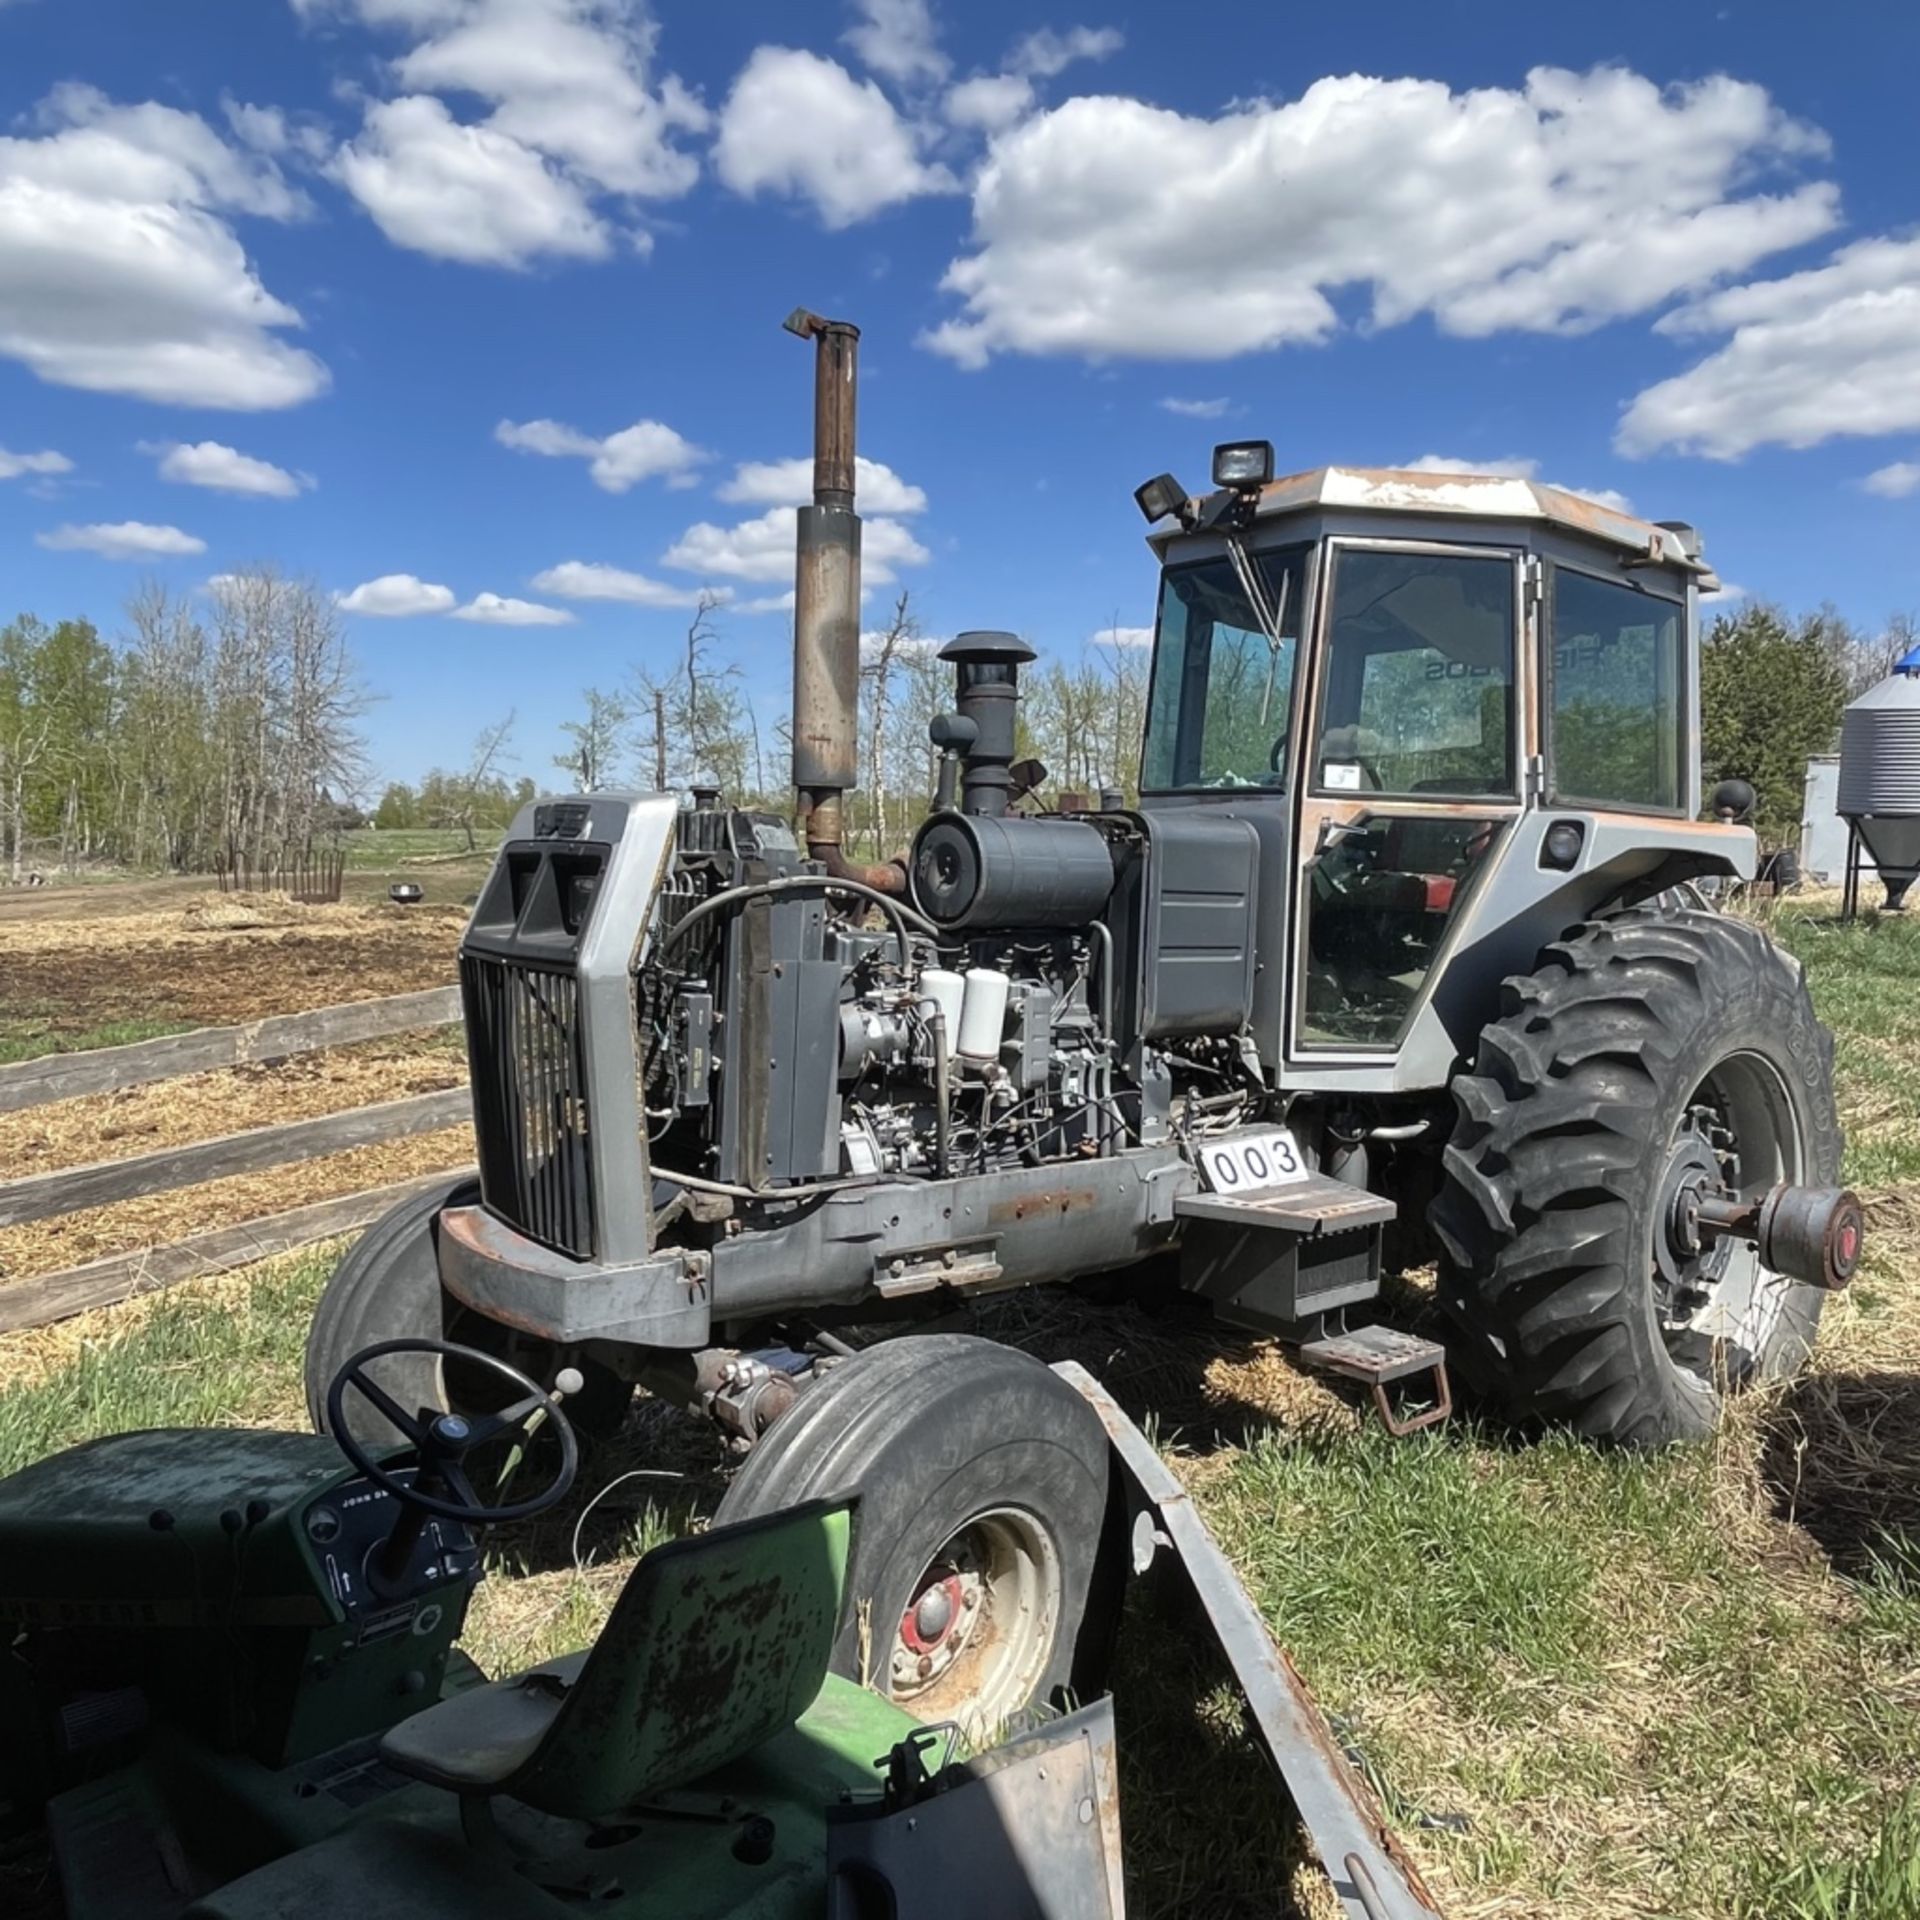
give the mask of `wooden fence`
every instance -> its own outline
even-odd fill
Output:
[[[0,1227],[55,1217],[248,1172],[274,1168],[464,1123],[471,1111],[465,1086],[108,1161],[0,1182]],[[78,1096],[114,1091],[245,1063],[274,1060],[401,1032],[442,1027],[461,1019],[458,990],[445,988],[167,1037],[123,1047],[42,1058],[0,1068],[0,1112],[18,1111]],[[199,1235],[169,1247],[112,1255],[78,1267],[0,1285],[0,1333],[38,1326],[186,1279],[238,1266],[367,1225],[399,1200],[472,1169],[456,1170],[327,1200]]]
[[[301,904],[335,904],[341,900],[346,862],[344,849],[315,849],[304,853],[255,861],[244,855],[235,854],[215,873],[221,893],[283,892]]]

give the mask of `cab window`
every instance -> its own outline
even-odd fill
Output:
[[[1326,687],[1312,778],[1318,789],[1409,796],[1510,796],[1516,793],[1514,751],[1515,569],[1510,554],[1441,554],[1395,549],[1342,548],[1336,554],[1329,619]]]
[[[1681,704],[1683,695],[1680,605],[1653,594],[1563,568],[1555,568],[1552,595],[1552,657],[1550,677],[1549,751],[1555,799],[1664,811],[1678,810],[1683,805]]]
[[[1231,562],[1224,557],[1168,571],[1163,580],[1143,757],[1142,788],[1149,790],[1285,785],[1287,753],[1304,595],[1305,548],[1252,556],[1250,563],[1278,628],[1274,639]]]

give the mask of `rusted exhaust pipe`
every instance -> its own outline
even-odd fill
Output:
[[[811,855],[835,877],[852,879],[889,893],[905,892],[905,870],[895,862],[872,866],[850,863],[844,857],[844,794],[857,785],[860,591],[860,522],[855,509],[855,471],[858,327],[798,309],[784,322],[789,331],[816,344],[813,501],[798,512],[795,591],[792,765],[801,829]]]

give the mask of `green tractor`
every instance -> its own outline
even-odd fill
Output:
[[[863,1531],[901,1527],[853,1493],[801,1501],[662,1545],[638,1561],[593,1647],[490,1683],[457,1645],[481,1565],[479,1529],[537,1515],[567,1495],[580,1454],[562,1399],[501,1361],[442,1341],[395,1341],[354,1356],[327,1388],[331,1437],[206,1429],[120,1434],[35,1463],[0,1485],[0,1899],[10,1920],[556,1920],[590,1911],[617,1920],[946,1920],[981,1914],[1048,1920],[1118,1920],[1125,1908],[1113,1708],[1103,1689],[1118,1596],[1111,1582],[1152,1569],[1211,1627],[1353,1920],[1431,1920],[1431,1907],[1176,1481],[1090,1377],[1016,1355],[1028,1398],[1076,1406],[1099,1441],[1089,1525],[1105,1536],[1102,1604],[1080,1618],[1071,1649],[1081,1705],[1007,1722],[936,1721],[833,1671]],[[953,1557],[919,1599],[921,1643],[976,1662],[1014,1620],[992,1622],[982,1566]],[[405,1402],[379,1383],[382,1364],[446,1366],[495,1387],[493,1412],[472,1417]],[[1053,1642],[1045,1575],[1024,1593],[1031,1647]],[[923,1347],[963,1374],[983,1342],[933,1337]],[[378,1413],[397,1439],[373,1445],[354,1437],[354,1412]],[[898,1399],[891,1446],[916,1445],[911,1402]],[[992,1497],[1004,1513],[1022,1496],[1012,1483]]]

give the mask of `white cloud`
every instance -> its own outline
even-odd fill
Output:
[[[1840,250],[1823,267],[1723,290],[1664,317],[1658,330],[1679,337],[1729,333],[1728,343],[1692,367],[1637,394],[1622,416],[1615,443],[1630,456],[1668,447],[1730,461],[1765,443],[1804,449],[1836,435],[1871,436],[1920,427],[1920,235],[1863,240]]]
[[[1724,581],[1719,586],[1700,592],[1699,599],[1702,606],[1724,608],[1750,598],[1750,590],[1741,585]]]
[[[454,610],[453,618],[477,623],[518,627],[573,625],[576,616],[566,610],[483,591],[471,602]]]
[[[922,161],[915,133],[873,82],[858,80],[835,62],[802,50],[762,46],[747,60],[722,110],[714,153],[716,170],[725,185],[748,198],[766,192],[810,200],[826,228],[841,228],[916,196],[955,190],[955,180],[945,168]]]
[[[293,143],[286,116],[279,107],[263,107],[243,102],[231,97],[222,97],[222,110],[233,133],[245,145],[259,153],[278,156],[286,152]]]
[[[1399,464],[1394,470],[1419,473],[1483,475],[1535,481],[1595,502],[1625,514],[1635,512],[1630,498],[1617,490],[1569,485],[1556,480],[1541,479],[1539,461],[1517,455],[1471,459],[1429,453]]]
[[[689,608],[698,604],[702,590],[675,586],[609,565],[570,560],[547,569],[535,576],[530,584],[536,589],[570,599],[613,602],[657,608]],[[731,599],[730,589],[719,589],[721,600]]]
[[[231,493],[278,498],[294,498],[313,483],[309,477],[298,475],[212,440],[195,443],[142,444],[142,451],[160,454],[158,471],[162,479]]]
[[[1075,61],[1104,59],[1121,49],[1125,37],[1118,29],[1075,27],[1063,33],[1047,28],[1028,34],[1012,48],[1000,73],[977,75],[950,88],[942,103],[943,114],[952,125],[993,135],[1028,115],[1038,99],[1034,81],[1053,78]]]
[[[1128,649],[1144,648],[1151,645],[1154,635],[1153,627],[1114,626],[1099,631],[1089,636],[1089,644]]]
[[[250,410],[292,406],[324,390],[330,377],[319,359],[278,336],[303,324],[296,310],[267,291],[248,259],[232,222],[239,215],[286,223],[312,211],[269,157],[232,148],[199,116],[155,104],[116,105],[94,88],[70,84],[55,88],[29,118],[35,132],[0,142],[0,357],[16,359],[46,382],[182,405]]]
[[[73,471],[73,462],[65,456],[53,450],[16,454],[0,446],[0,482],[24,475],[55,476]]]
[[[641,197],[675,197],[690,190],[698,176],[698,160],[673,145],[677,133],[704,131],[710,119],[706,109],[670,74],[654,89],[648,84],[657,31],[635,0],[475,0],[448,13],[446,26],[393,63],[397,79],[408,90],[476,95],[495,104],[489,128],[561,163],[609,193]]]
[[[646,479],[664,476],[669,486],[693,485],[693,470],[708,457],[706,452],[663,423],[645,419],[604,438],[596,438],[562,423],[541,419],[523,423],[502,420],[495,428],[495,439],[504,447],[548,457],[575,457],[587,460],[593,482],[609,493],[622,494]]]
[[[796,515],[792,508],[775,506],[762,515],[727,528],[701,521],[688,529],[663,557],[663,564],[685,572],[769,583],[792,579],[795,565]],[[867,584],[892,583],[898,567],[924,564],[932,556],[899,520],[876,517],[865,520],[862,529],[862,571]]]
[[[1886,499],[1904,498],[1920,490],[1920,462],[1907,461],[1892,463],[1877,469],[1863,478],[1860,484],[1864,491]],[[4,456],[0,454],[0,477],[4,477]]]
[[[194,555],[206,552],[206,541],[174,527],[130,521],[121,523],[80,525],[69,524],[36,536],[37,545],[55,551],[88,551],[109,559],[130,560]]]
[[[535,151],[485,125],[461,125],[437,97],[409,96],[368,106],[359,138],[340,149],[333,166],[337,176],[392,241],[413,250],[468,264],[523,268],[542,256],[602,258],[612,250],[611,232],[594,211],[584,188],[555,169]]]
[[[1218,420],[1230,412],[1231,402],[1225,398],[1188,399],[1169,397],[1160,400],[1158,404],[1163,410],[1178,416],[1204,420]]]
[[[1119,29],[1078,26],[1061,32],[1045,27],[1029,34],[1017,44],[1007,62],[1010,71],[1045,78],[1055,77],[1071,64],[1084,60],[1101,61],[1120,51],[1126,39]]]
[[[610,252],[635,200],[676,197],[695,184],[700,163],[676,142],[709,126],[708,110],[674,75],[653,75],[656,29],[639,0],[295,0],[296,9],[309,17],[340,10],[406,35],[414,42],[388,64],[399,96],[367,104],[361,133],[337,156],[337,175],[397,245],[471,264],[520,267],[542,257],[599,258]],[[487,103],[483,120],[456,120],[447,99]],[[625,241],[643,252],[652,243],[644,230],[627,228]]]
[[[799,506],[811,501],[813,465],[810,456],[777,461],[741,463],[732,478],[717,489],[717,497],[733,504]],[[863,513],[900,516],[924,512],[928,499],[923,489],[906,482],[886,464],[856,456],[856,504]]]
[[[944,78],[950,64],[939,48],[929,0],[855,0],[863,19],[841,37],[869,69],[900,85]]]
[[[449,612],[456,606],[456,597],[450,588],[442,584],[424,582],[412,574],[401,573],[382,576],[359,585],[345,594],[336,595],[336,602],[344,611],[368,616],[396,618]]]
[[[1004,73],[976,76],[952,86],[941,105],[945,118],[953,125],[995,134],[1023,118],[1033,107],[1036,96],[1031,80],[1020,74]]]
[[[973,186],[973,251],[953,262],[943,282],[964,310],[928,335],[927,345],[970,367],[999,351],[1206,360],[1329,337],[1341,324],[1332,294],[1358,287],[1376,329],[1430,313],[1445,332],[1478,337],[1505,329],[1575,332],[1654,306],[1829,230],[1838,219],[1836,188],[1819,182],[1768,195],[1750,190],[1754,179],[1825,155],[1826,136],[1776,109],[1763,88],[1721,77],[1667,90],[1620,68],[1577,74],[1540,67],[1521,88],[1455,92],[1437,81],[1326,77],[1290,103],[1256,102],[1205,120],[1114,95],[1075,98],[998,137]]]

